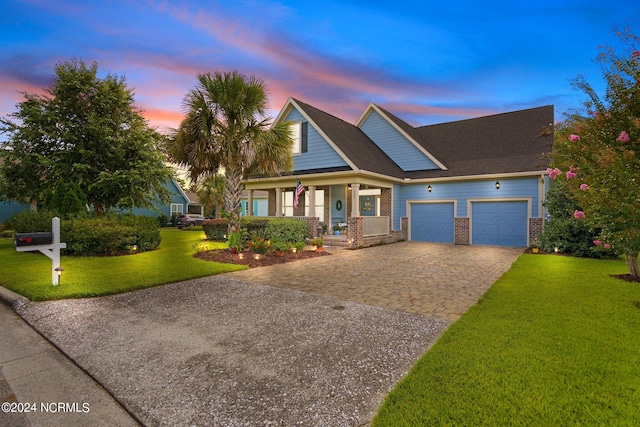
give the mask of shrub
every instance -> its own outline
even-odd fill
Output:
[[[275,240],[279,240],[290,243],[304,241],[308,233],[308,224],[303,220],[292,218],[269,218],[265,231],[269,239]]]
[[[156,249],[161,241],[160,231],[156,218],[131,215],[109,215],[109,216],[89,218],[80,218],[63,221],[61,233],[67,245],[65,254],[83,256],[117,255],[131,252],[132,247],[136,246],[138,251],[142,252]]]
[[[225,240],[228,230],[228,220],[223,218],[216,219],[206,220],[202,223],[202,227],[207,239],[212,240]]]
[[[168,225],[170,222],[170,220],[168,216],[164,214],[159,214],[157,218],[158,223],[160,227],[164,227]]]
[[[11,218],[7,220],[5,225],[7,229],[11,229],[18,233],[47,232],[51,232],[51,221],[55,214],[49,211],[42,211],[26,210],[12,216]]]
[[[270,219],[249,217],[250,218],[244,217],[242,220],[242,228],[246,229],[251,235],[255,234],[257,232],[261,232],[266,229],[267,225],[271,220]]]

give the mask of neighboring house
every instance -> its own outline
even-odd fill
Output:
[[[409,240],[447,243],[525,246],[541,232],[544,220],[542,201],[549,186],[544,155],[552,152],[554,108],[549,106],[436,125],[414,127],[377,105],[371,103],[354,125],[290,97],[275,122],[292,122],[294,172],[286,176],[248,179],[245,183],[248,193],[248,214],[253,215],[251,207],[258,190],[268,192],[268,214],[274,216],[303,216],[316,217],[331,230],[341,224],[348,224],[348,238],[358,247],[365,236],[396,235]],[[298,180],[305,188],[298,208],[294,208],[294,191]]]
[[[169,204],[157,204],[155,209],[136,208],[131,211],[137,215],[153,216],[156,217],[160,214],[167,215],[170,219],[173,214],[179,215],[185,213],[195,213],[202,214],[203,208],[196,194],[192,192],[185,191],[178,185],[176,181],[172,179],[165,184],[166,188],[171,192]],[[4,203],[0,202],[0,223],[4,222],[14,214],[24,210],[29,209],[29,206],[13,202],[9,203]]]

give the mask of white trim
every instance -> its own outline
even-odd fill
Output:
[[[359,170],[355,164],[350,160],[324,132],[307,114],[295,101],[294,99],[290,97],[281,111],[274,122],[274,124],[279,122],[283,120],[289,113],[294,106],[298,111],[315,129],[336,152],[351,168],[355,171]]]
[[[355,125],[355,126],[359,128],[370,114],[373,109],[379,114],[395,129],[406,139],[434,163],[442,170],[445,170],[449,169],[434,156],[421,145],[419,144],[401,128],[382,111],[379,107],[372,103],[371,102],[365,111],[358,120]]]
[[[458,198],[454,199],[433,199],[425,200],[421,199],[417,200],[406,200],[405,205],[405,210],[407,218],[407,240],[411,242],[411,204],[432,204],[453,203],[454,219],[454,241],[455,239],[455,218],[457,218]]]
[[[527,202],[527,210],[526,233],[526,238],[527,246],[529,246],[530,222],[531,217],[532,219],[532,205],[533,197],[506,197],[502,198],[467,198],[467,216],[469,219],[469,245],[473,244],[473,235],[472,230],[473,226],[472,209],[472,203],[477,202]]]

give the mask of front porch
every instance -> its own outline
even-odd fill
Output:
[[[392,188],[378,183],[370,183],[337,181],[335,175],[331,181],[322,183],[327,179],[305,177],[305,191],[299,195],[297,207],[294,202],[297,179],[290,177],[281,177],[273,179],[249,181],[246,185],[248,199],[246,204],[248,216],[254,216],[253,205],[254,191],[262,190],[268,192],[268,216],[299,218],[307,222],[310,236],[323,238],[326,246],[348,247],[352,248],[371,246],[383,243],[392,243],[401,239],[401,231],[393,231],[392,204]]]

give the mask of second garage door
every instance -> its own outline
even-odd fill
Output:
[[[472,202],[472,244],[478,244],[504,246],[527,246],[528,241],[527,236],[528,229],[527,225],[528,221],[528,203],[525,201],[498,201],[494,202]]]
[[[454,243],[454,203],[411,203],[411,231],[410,240],[417,241],[448,243]]]

